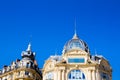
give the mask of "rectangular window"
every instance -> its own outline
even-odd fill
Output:
[[[68,63],[84,63],[85,61],[85,59],[83,58],[68,58]]]
[[[27,71],[25,71],[25,75],[29,75],[29,72]]]

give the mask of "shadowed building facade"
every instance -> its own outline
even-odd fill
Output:
[[[22,52],[21,57],[22,55],[22,59],[21,60],[17,59],[16,61],[11,63],[11,65],[7,66],[5,65],[1,71],[0,69],[0,80],[42,80],[42,74],[41,69],[38,68],[37,61],[35,59],[35,54],[33,51],[32,53],[31,46],[29,43],[27,50]]]
[[[45,63],[43,67],[43,80],[112,80],[112,71],[111,67],[109,63],[103,56],[97,55],[91,55],[89,49],[87,45],[83,40],[79,39],[79,38],[76,33],[75,33],[72,39],[67,42],[64,47],[62,53],[62,55],[58,55],[50,56],[45,62]]]

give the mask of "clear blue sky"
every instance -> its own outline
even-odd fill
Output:
[[[0,56],[1,54],[0,61],[0,68],[2,68],[4,64],[5,64],[9,65],[11,62],[16,60],[16,58],[21,58],[21,52],[26,49],[29,42],[30,40],[32,44],[32,48],[36,53],[36,59],[38,60],[39,68],[43,66],[44,62],[50,55],[54,55],[56,53],[60,55],[61,55],[62,50],[65,43],[70,39],[71,39],[74,33],[74,28],[75,16],[76,18],[77,32],[80,38],[88,43],[91,52],[94,56],[95,51],[99,54],[103,55],[104,57],[108,59],[113,69],[113,80],[118,80],[120,76],[120,59],[119,61],[120,53],[120,1],[118,0],[22,0],[14,0],[16,1],[10,0],[0,0]]]

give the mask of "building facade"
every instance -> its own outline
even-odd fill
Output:
[[[91,55],[89,49],[87,45],[83,40],[79,39],[79,38],[76,33],[75,33],[72,39],[67,42],[64,47],[62,53],[62,55],[58,55],[50,56],[46,61],[43,67],[43,73],[42,71],[43,79],[44,80],[112,80],[112,71],[111,67],[109,63],[103,56],[97,55]]]
[[[8,66],[5,65],[1,71],[0,69],[0,80],[42,80],[42,74],[41,69],[38,68],[37,61],[35,59],[35,54],[33,51],[32,53],[31,46],[29,43],[27,50],[22,52],[22,55],[21,53],[22,59],[20,59],[22,60],[18,59],[14,62],[10,63],[12,64]]]
[[[79,39],[79,38],[76,33],[75,33],[72,39],[71,39],[65,44],[61,55],[57,55],[51,56],[45,62],[42,70],[38,68],[37,62],[35,59],[35,53],[32,51],[30,43],[27,48],[25,52],[24,50],[21,55],[22,57],[22,59],[21,60],[17,59],[16,61],[11,63],[11,65],[7,66],[5,65],[1,71],[0,69],[0,80],[112,80],[112,69],[109,63],[103,56],[97,55],[91,55],[87,44],[83,40]]]

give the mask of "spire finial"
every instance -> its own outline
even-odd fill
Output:
[[[74,34],[77,34],[76,29],[76,19],[75,17],[74,29]]]
[[[95,48],[95,55],[97,55],[97,50]]]
[[[29,42],[28,47],[26,51],[31,51],[31,42],[30,44]]]
[[[74,29],[74,34],[73,39],[78,39],[76,28],[76,19],[75,17]]]
[[[33,34],[29,35],[29,43],[33,42],[32,41],[32,35]]]

